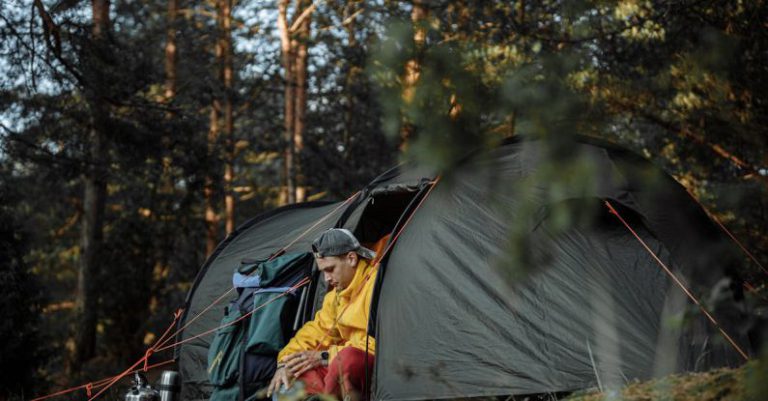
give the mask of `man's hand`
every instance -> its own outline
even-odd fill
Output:
[[[289,374],[285,366],[281,366],[276,370],[275,374],[272,379],[267,390],[267,397],[271,397],[272,393],[278,390],[282,384],[286,389],[290,388],[290,384],[289,379],[290,379]]]
[[[323,365],[324,363],[320,351],[304,351],[292,354],[283,359],[282,363],[285,363],[285,367],[292,376],[297,378],[307,371]]]

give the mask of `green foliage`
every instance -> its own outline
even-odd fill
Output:
[[[508,135],[542,139],[548,148],[542,165],[553,166],[536,173],[531,182],[551,182],[551,192],[562,192],[563,188],[589,188],[594,167],[584,166],[571,155],[574,134],[595,137],[630,148],[662,165],[732,229],[765,264],[766,238],[753,225],[757,220],[765,224],[766,197],[765,116],[764,86],[766,74],[758,72],[768,44],[757,25],[768,11],[765,2],[712,1],[698,2],[624,1],[618,2],[574,1],[452,3],[429,8],[427,41],[423,49],[413,47],[413,29],[409,22],[393,23],[380,42],[371,62],[370,75],[379,85],[386,134],[398,139],[406,121],[415,128],[415,138],[410,141],[405,157],[446,172],[446,181],[450,181],[450,171],[472,150],[491,147]],[[511,260],[530,260],[524,255],[530,227],[524,224],[510,238]],[[421,68],[412,99],[404,99],[406,64],[415,60]],[[554,211],[564,230],[572,223],[568,210]],[[522,206],[511,215],[531,215],[538,212]],[[744,271],[750,276],[757,276],[757,265],[751,264]],[[451,115],[453,104],[461,105],[459,114]],[[517,188],[522,194],[535,189],[531,186]]]

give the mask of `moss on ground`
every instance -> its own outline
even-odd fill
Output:
[[[768,400],[768,364],[763,357],[763,361],[754,360],[737,369],[720,369],[707,372],[673,375],[651,381],[633,383],[622,389],[619,394],[613,395],[598,392],[587,394],[574,395],[566,399],[572,401],[596,401],[609,400],[642,401],[670,400],[679,401],[700,401],[731,400],[764,401]]]

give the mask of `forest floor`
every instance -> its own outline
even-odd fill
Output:
[[[673,375],[658,379],[645,382],[638,382],[628,385],[617,394],[608,394],[597,392],[586,394],[574,394],[566,399],[570,401],[593,401],[612,400],[635,401],[667,400],[684,401],[746,400],[751,401],[761,401],[768,400],[768,363],[765,357],[760,360],[754,360],[737,369],[719,369],[707,372]]]

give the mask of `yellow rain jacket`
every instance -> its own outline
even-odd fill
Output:
[[[358,263],[355,274],[349,286],[342,291],[332,290],[327,293],[324,299],[322,307],[316,314],[314,319],[301,327],[294,336],[278,355],[278,361],[293,353],[310,350],[328,350],[330,362],[342,348],[351,347],[366,351],[366,337],[368,337],[367,349],[370,354],[375,354],[375,340],[367,335],[367,328],[371,298],[378,266],[371,266],[371,261],[361,258]]]

